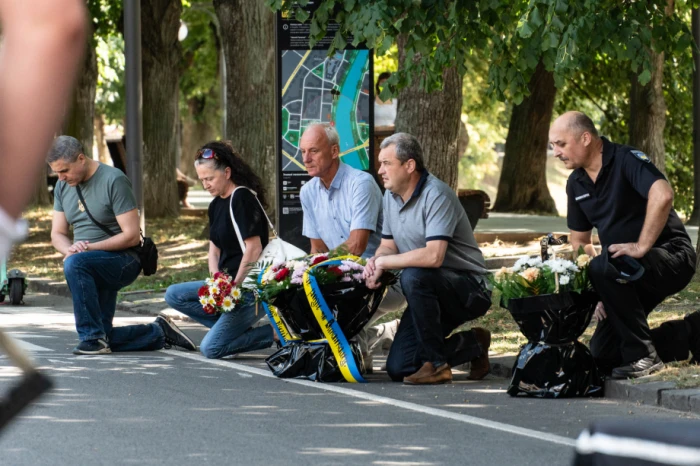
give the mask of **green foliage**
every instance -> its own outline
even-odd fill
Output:
[[[183,10],[182,19],[188,29],[188,36],[181,42],[183,56],[180,83],[180,110],[182,115],[192,114],[196,121],[208,121],[212,126],[216,126],[220,117],[220,56],[219,52],[220,48],[215,21],[215,14],[211,6],[211,2],[200,0],[188,2]]]
[[[664,68],[663,90],[667,108],[667,118],[664,133],[666,156],[666,172],[675,193],[674,206],[679,212],[689,215],[693,205],[693,174],[692,101],[691,97],[693,66],[691,47],[679,49],[678,45],[672,52],[667,53]],[[620,67],[618,62],[608,55],[598,54],[589,63],[587,67],[572,75],[559,93],[555,108],[555,114],[560,114],[568,110],[577,109],[585,112],[591,116],[602,134],[617,143],[627,143],[629,139],[630,101],[630,74],[628,69]],[[683,23],[690,24],[690,2],[682,3],[676,2],[676,15]]]
[[[498,171],[498,157],[494,147],[505,140],[512,107],[511,103],[500,102],[493,97],[488,95],[488,64],[485,58],[486,53],[479,51],[468,57],[466,74],[463,80],[463,112],[462,119],[466,126],[469,136],[469,143],[466,153],[459,161],[459,187],[484,189],[483,182],[488,175],[495,175]]]
[[[406,39],[407,66],[393,75],[387,93],[394,92],[418,78],[426,91],[438,89],[442,87],[442,70],[455,64],[463,75],[466,70],[467,58],[473,51],[486,51],[486,58],[489,63],[489,94],[501,100],[509,99],[518,105],[528,94],[527,84],[540,60],[554,75],[557,86],[562,87],[568,77],[587,67],[594,58],[601,55],[621,63],[620,67],[637,75],[643,84],[650,79],[649,49],[681,52],[687,49],[690,43],[688,27],[677,16],[664,14],[666,0],[652,0],[645,2],[620,2],[616,0],[589,0],[578,2],[562,0],[483,0],[467,2],[452,0],[379,0],[371,2],[361,2],[354,0],[326,0],[321,2],[310,21],[314,42],[323,39],[329,20],[341,24],[340,35],[353,37],[353,44],[365,43],[375,48],[377,56],[384,55],[400,35]],[[296,8],[294,0],[266,0],[269,7],[294,15],[299,20],[307,21],[307,14]],[[333,46],[342,47],[342,42],[334,41]]]
[[[96,47],[98,70],[98,77],[96,89],[96,113],[105,115],[107,122],[123,121],[125,113],[125,76],[124,41],[120,33],[113,32],[105,35],[96,36]]]
[[[93,32],[89,45],[95,48],[97,57],[98,75],[96,90],[96,113],[105,115],[108,122],[120,121],[124,118],[125,109],[124,96],[125,92],[124,71],[124,41],[120,30],[123,16],[122,2],[111,0],[88,0],[87,5]]]

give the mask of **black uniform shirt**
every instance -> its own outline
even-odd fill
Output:
[[[568,208],[567,225],[573,231],[585,232],[597,228],[601,244],[606,245],[635,242],[639,239],[645,219],[649,191],[654,182],[665,178],[644,153],[631,147],[612,143],[603,137],[602,167],[594,184],[583,168],[578,168],[571,173],[567,183]],[[658,246],[673,238],[689,238],[684,226],[672,207],[667,221],[654,246]]]
[[[235,277],[238,271],[243,254],[229,212],[230,197],[222,198],[217,196],[210,204],[208,209],[210,229],[210,239],[220,250],[220,256],[218,265],[219,271],[225,271]],[[264,215],[258,202],[253,194],[247,189],[240,189],[235,192],[232,205],[233,212],[243,240],[259,235],[263,249],[268,243],[269,238],[268,227]]]

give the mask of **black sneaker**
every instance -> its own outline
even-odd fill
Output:
[[[655,352],[651,354],[651,355],[626,365],[613,369],[612,374],[612,378],[618,379],[635,378],[649,375],[664,368],[664,364]]]
[[[167,349],[171,346],[177,346],[190,351],[196,351],[197,348],[193,341],[182,332],[169,317],[163,314],[159,314],[154,322],[159,325],[163,331],[165,337],[166,347]]]
[[[111,350],[107,342],[103,339],[96,339],[92,340],[81,341],[73,350],[73,354],[78,355],[91,355],[104,354],[111,353]]]

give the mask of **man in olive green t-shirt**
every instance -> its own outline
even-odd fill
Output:
[[[60,179],[54,190],[54,207],[51,236],[53,245],[64,256],[64,274],[72,294],[76,326],[80,342],[74,350],[73,354],[101,354],[116,351],[139,351],[160,349],[167,345],[174,345],[195,351],[197,346],[165,316],[158,316],[154,323],[146,325],[132,325],[114,328],[112,324],[116,307],[117,292],[134,281],[142,269],[135,249],[140,243],[139,216],[130,180],[119,170],[86,157],[79,141],[69,136],[60,136],[55,141],[47,160]],[[70,238],[70,226],[73,230],[73,239]],[[103,229],[94,222],[99,222]]]

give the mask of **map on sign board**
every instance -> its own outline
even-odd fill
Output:
[[[282,172],[305,171],[301,154],[298,147],[301,135],[308,126],[314,123],[332,123],[340,135],[340,154],[342,161],[358,169],[367,170],[369,165],[370,111],[370,59],[368,50],[349,50],[339,51],[329,58],[326,50],[286,50],[282,52],[281,75],[281,132]]]

